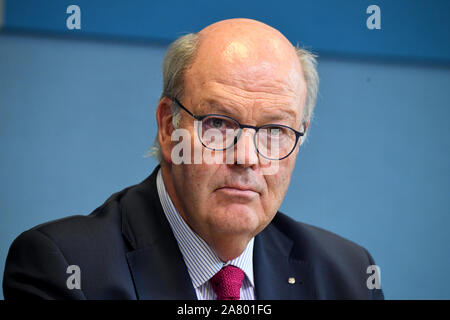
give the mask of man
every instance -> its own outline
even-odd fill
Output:
[[[305,138],[317,95],[318,81],[314,57],[305,50],[294,48],[282,34],[265,24],[250,19],[231,19],[212,24],[197,34],[185,35],[170,46],[163,64],[164,89],[156,113],[158,129],[154,150],[161,163],[145,181],[113,195],[90,215],[70,217],[38,226],[20,235],[10,247],[4,277],[4,295],[6,299],[36,298],[55,299],[382,299],[382,290],[368,286],[367,268],[375,263],[365,249],[332,233],[293,220],[278,211],[287,190],[299,148]]]

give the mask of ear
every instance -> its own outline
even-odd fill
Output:
[[[310,120],[309,120],[305,123],[304,124],[304,132],[306,133],[308,129],[310,124]]]
[[[172,122],[172,117],[173,119],[171,104],[172,106],[172,100],[166,97],[165,97],[160,100],[160,102],[156,111],[156,118],[158,126],[158,139],[161,149],[162,157],[167,163],[171,163],[171,159],[172,145],[171,136],[174,129]]]
[[[298,152],[300,148],[304,141],[303,141],[304,139],[310,124],[310,120],[307,120],[309,121],[303,123],[302,126],[304,129],[304,135],[301,137],[299,138],[301,139],[296,148],[297,153]]]

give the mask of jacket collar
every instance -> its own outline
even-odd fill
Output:
[[[180,251],[169,225],[164,215],[159,199],[156,186],[156,176],[159,165],[148,178],[138,185],[132,188],[120,199],[122,215],[122,233],[133,250],[127,253],[127,260],[134,283],[137,298],[142,300],[155,299],[196,299],[196,295]]]

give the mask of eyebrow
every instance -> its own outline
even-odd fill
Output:
[[[239,118],[240,113],[236,108],[232,107],[232,105],[219,102],[215,100],[207,100],[205,104],[214,110],[207,111],[216,114],[221,114],[229,116],[233,118]],[[288,110],[281,106],[277,111],[279,112],[271,112],[268,116],[266,112],[262,112],[262,118],[269,120],[264,123],[274,123],[281,120],[291,120],[295,123],[296,116],[295,112],[289,108]],[[272,110],[277,107],[271,107]]]
[[[224,103],[213,100],[207,100],[205,104],[210,107],[211,110],[207,112],[210,113],[217,113],[221,114],[230,115],[239,114],[238,110],[230,105],[224,104]]]

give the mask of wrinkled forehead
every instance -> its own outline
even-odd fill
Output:
[[[249,35],[237,36],[226,33],[220,32],[211,36],[201,38],[199,47],[193,64],[186,74],[185,82],[187,91],[191,88],[197,89],[202,88],[202,93],[207,94],[206,90],[219,87],[231,93],[255,98],[262,97],[274,98],[281,97],[285,100],[289,98],[300,103],[306,93],[306,86],[301,67],[294,48],[287,40],[276,35],[259,34],[249,37]]]

